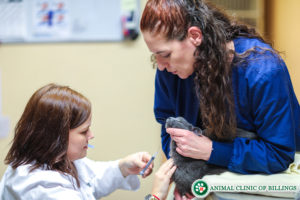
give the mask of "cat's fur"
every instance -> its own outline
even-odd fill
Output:
[[[213,165],[209,165],[206,161],[194,159],[182,156],[176,150],[177,144],[173,141],[171,141],[170,155],[174,160],[174,162],[177,168],[172,177],[172,179],[176,184],[177,189],[181,196],[185,195],[187,193],[191,194],[191,188],[192,184],[195,180],[200,179],[205,175],[214,174],[219,174],[225,171],[225,168],[218,167]],[[195,127],[184,119],[183,117],[179,117],[175,118],[170,116],[166,121],[165,126],[167,128],[177,128],[189,130],[198,135],[205,135],[205,131],[204,131],[197,127]],[[251,139],[256,138],[255,134],[251,132],[245,131],[241,129],[237,129],[237,134],[236,132],[237,137],[245,137]]]

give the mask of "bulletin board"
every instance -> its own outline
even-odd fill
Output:
[[[125,38],[124,31],[128,26],[138,32],[139,6],[139,0],[0,0],[0,43],[16,43],[39,42],[74,42],[97,41],[120,41]]]

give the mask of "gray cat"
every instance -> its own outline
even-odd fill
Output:
[[[182,156],[175,151],[177,146],[175,142],[171,141],[170,155],[174,160],[174,162],[177,168],[172,177],[172,179],[176,184],[177,189],[180,195],[182,196],[188,193],[192,195],[191,190],[192,183],[197,179],[201,179],[204,175],[215,174],[219,174],[225,171],[227,169],[220,167],[216,166],[207,164],[206,161],[194,159]],[[176,128],[185,129],[191,131],[197,135],[205,135],[205,130],[195,127],[184,119],[183,117],[179,117],[175,118],[170,116],[166,121],[165,126],[167,128]],[[255,133],[249,132],[241,129],[237,129],[236,137],[245,137],[251,139],[257,138],[256,137]]]

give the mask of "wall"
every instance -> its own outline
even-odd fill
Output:
[[[267,28],[268,34],[271,39],[274,43],[274,47],[279,51],[283,52],[282,56],[286,62],[288,67],[296,94],[299,102],[300,98],[300,79],[296,77],[300,75],[300,66],[299,62],[300,50],[300,22],[299,24],[300,16],[300,0],[267,0],[267,4],[266,6],[268,14],[267,19]]]

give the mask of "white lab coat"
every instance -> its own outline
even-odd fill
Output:
[[[9,166],[4,174],[0,184],[0,200],[6,200],[65,200],[69,199],[74,200],[95,200],[107,195],[117,189],[134,190],[138,189],[140,185],[139,178],[135,175],[131,175],[124,178],[122,175],[118,165],[118,161],[100,162],[96,162],[86,158],[84,158],[74,162],[77,169],[80,182],[80,188],[78,188],[75,179],[69,175],[65,175],[55,171],[47,170],[40,168],[33,171],[29,172],[30,165],[24,165],[20,166],[14,170]]]

